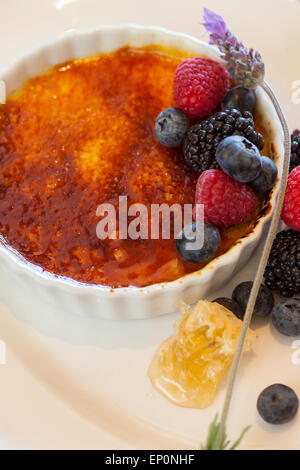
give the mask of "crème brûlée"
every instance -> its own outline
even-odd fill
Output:
[[[155,119],[162,110],[175,105],[173,97],[173,75],[184,54],[174,51],[164,51],[149,47],[142,50],[129,48],[91,58],[72,61],[56,66],[44,74],[27,82],[22,89],[10,96],[0,111],[0,231],[4,242],[30,262],[52,273],[82,282],[109,286],[113,288],[131,286],[143,287],[154,283],[171,281],[202,268],[203,264],[187,264],[177,256],[174,239],[120,240],[99,240],[95,230],[100,219],[96,214],[97,208],[102,202],[117,205],[119,196],[127,196],[128,204],[141,203],[150,209],[151,204],[193,204],[197,175],[185,163],[181,149],[166,148],[157,142],[153,131]],[[222,241],[217,256],[227,251],[241,238],[253,230],[263,206],[262,202],[253,217],[248,223],[221,230]],[[256,127],[265,137],[266,154],[270,154],[270,145],[266,133],[256,118]]]

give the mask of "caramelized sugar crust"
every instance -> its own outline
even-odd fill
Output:
[[[193,204],[197,175],[186,167],[181,150],[167,149],[156,141],[153,132],[155,117],[164,109],[173,105],[173,74],[181,58],[151,50],[136,50],[125,48],[115,53],[67,63],[54,68],[44,75],[29,81],[21,91],[10,99],[0,113],[0,231],[8,244],[30,261],[55,274],[69,277],[82,282],[100,284],[113,287],[126,286],[142,286],[174,280],[189,272],[199,269],[200,265],[187,265],[180,260],[176,253],[174,240],[98,240],[95,228],[100,219],[95,215],[98,205],[105,202],[117,204],[119,194],[128,196],[128,204],[143,203],[150,209],[152,203]],[[249,223],[222,232],[222,242],[220,253],[224,252],[249,230]]]

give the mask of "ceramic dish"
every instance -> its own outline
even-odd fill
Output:
[[[113,319],[142,319],[172,312],[177,309],[180,301],[191,303],[207,295],[229,281],[233,274],[243,267],[258,244],[264,228],[270,219],[279,187],[278,181],[270,196],[269,209],[259,219],[254,229],[246,236],[240,240],[227,252],[212,261],[201,270],[187,275],[182,278],[172,282],[152,285],[142,289],[133,287],[112,289],[103,286],[83,284],[70,279],[55,276],[27,262],[17,253],[2,242],[0,246],[0,256],[2,268],[11,278],[18,293],[31,292],[42,304],[47,303],[59,309],[76,314]],[[53,41],[43,44],[38,48],[15,61],[12,65],[0,71],[0,78],[5,81],[8,94],[20,88],[26,80],[41,74],[56,64],[77,58],[89,57],[97,54],[111,52],[125,46],[142,47],[150,45],[185,51],[191,56],[204,55],[215,60],[220,60],[218,53],[214,48],[201,41],[183,34],[175,33],[159,28],[130,25],[109,26],[86,32],[71,32]],[[283,151],[283,132],[275,111],[271,102],[263,90],[259,88],[257,92],[257,109],[260,119],[272,142],[276,161],[280,175],[282,171]]]

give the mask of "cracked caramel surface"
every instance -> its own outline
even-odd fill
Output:
[[[154,283],[174,280],[190,272],[198,270],[201,265],[187,265],[177,256],[174,240],[98,240],[96,233],[98,219],[96,211],[99,204],[108,202],[116,204],[120,195],[128,196],[128,204],[143,203],[150,209],[150,203],[193,204],[197,175],[186,166],[181,149],[167,149],[156,141],[153,130],[155,118],[165,108],[173,106],[173,74],[182,58],[148,49],[138,50],[124,48],[114,53],[83,60],[72,61],[53,68],[44,75],[31,80],[3,106],[0,112],[0,231],[7,243],[29,261],[55,274],[69,277],[81,282],[106,285],[111,287],[130,286],[143,287]],[[222,231],[221,253],[227,250],[252,227],[250,223]]]

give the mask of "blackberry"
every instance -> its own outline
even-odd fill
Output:
[[[216,149],[222,140],[229,136],[236,135],[240,135],[247,138],[252,143],[261,151],[264,146],[264,141],[263,136],[255,131],[255,126],[252,114],[248,111],[241,112],[235,109],[227,109],[217,113],[211,118],[192,127],[188,132],[184,142],[184,155],[187,162],[195,171],[202,172],[211,169],[220,169],[216,159]]]
[[[291,153],[290,168],[290,172],[295,168],[300,165],[300,129],[296,129],[298,130],[295,130],[291,137]]]
[[[290,229],[278,233],[274,242],[265,272],[265,285],[270,289],[275,291],[283,297],[291,298],[300,293],[300,233]]]

